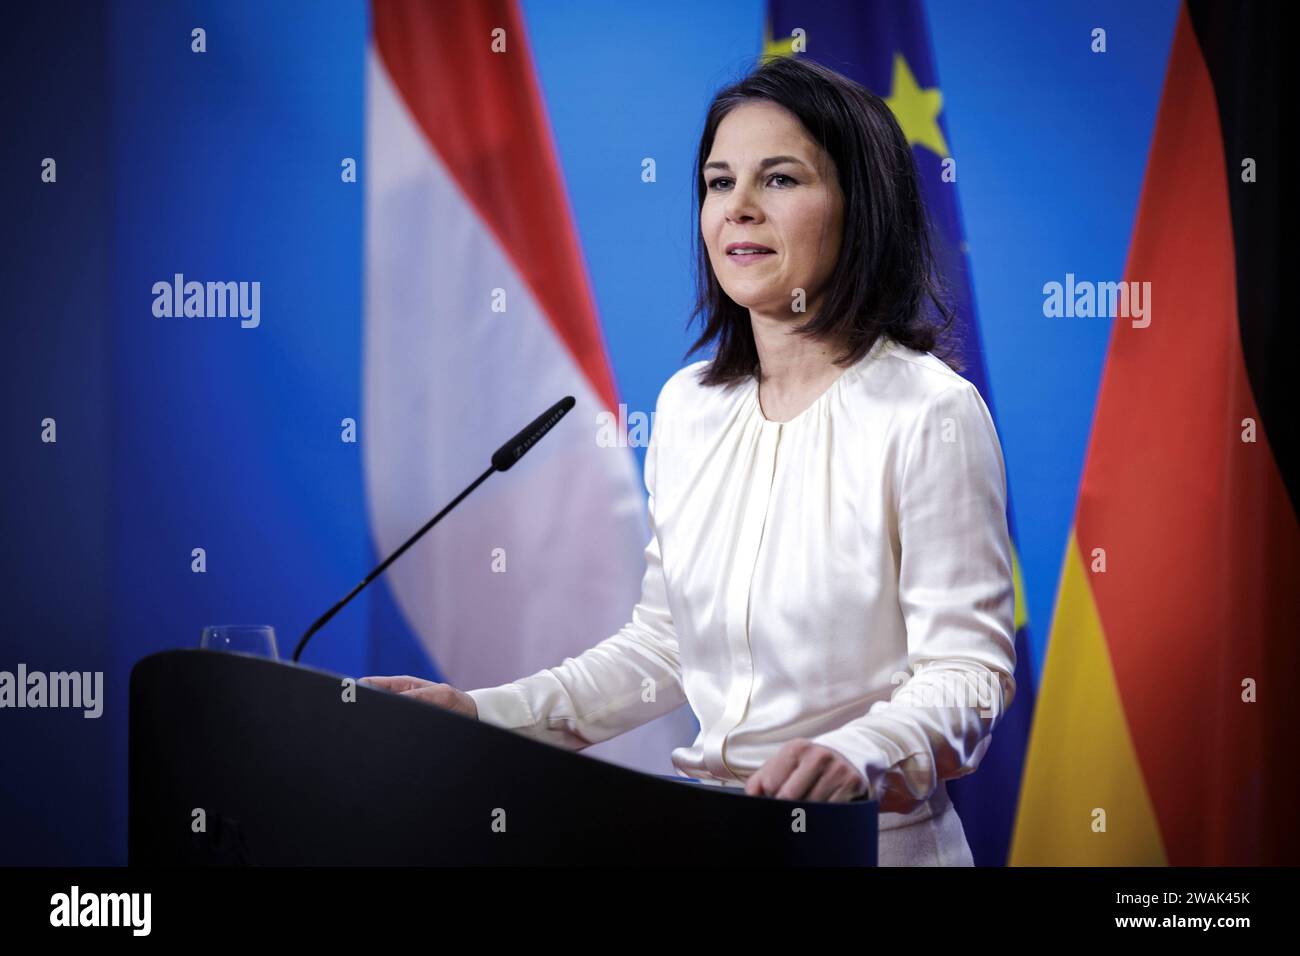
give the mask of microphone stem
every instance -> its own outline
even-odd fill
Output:
[[[486,471],[380,564],[375,568],[341,600],[313,623],[299,641],[292,656],[292,661],[297,662],[310,638],[327,623],[363,589],[408,549],[444,516],[496,470],[496,466],[490,466]]]

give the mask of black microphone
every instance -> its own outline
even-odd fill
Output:
[[[292,661],[297,662],[310,638],[344,607],[366,586],[381,573],[480,484],[495,471],[507,471],[561,419],[576,403],[573,396],[565,396],[502,446],[492,455],[490,467],[452,501],[371,572],[347,595],[313,623],[299,641],[292,656]]]

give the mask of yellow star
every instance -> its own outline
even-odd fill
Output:
[[[895,115],[910,145],[917,144],[929,149],[942,158],[947,158],[949,154],[937,117],[942,109],[942,92],[937,89],[921,90],[902,53],[895,54],[891,95],[885,100]]]
[[[779,40],[774,40],[771,34],[771,21],[765,20],[764,27],[763,56],[793,56],[793,37],[785,37]]]

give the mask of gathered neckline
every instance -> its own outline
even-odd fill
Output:
[[[781,422],[768,419],[762,410],[759,395],[759,381],[757,376],[751,376],[749,380],[749,401],[762,427],[774,429],[784,426],[793,426],[811,414],[842,386],[850,375],[858,372],[871,360],[887,349],[889,340],[882,335],[861,359],[843,370],[805,409],[787,421]]]

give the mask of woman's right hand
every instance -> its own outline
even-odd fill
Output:
[[[359,682],[462,714],[477,719],[478,715],[476,704],[470,695],[449,685],[404,675],[402,676],[369,676],[361,678]]]

